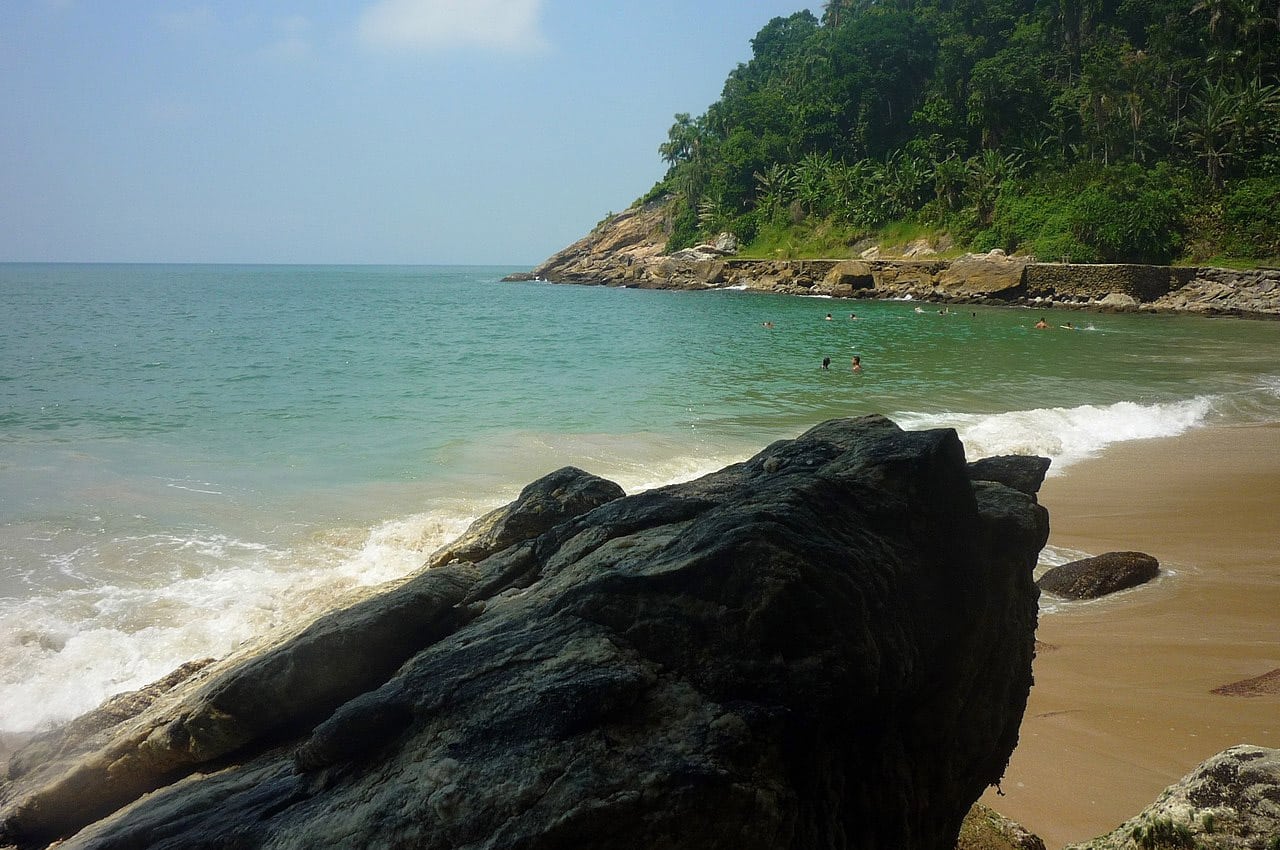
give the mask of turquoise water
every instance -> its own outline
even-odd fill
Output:
[[[1053,330],[1035,331],[1033,311],[927,305],[793,298],[738,292],[660,292],[497,281],[511,268],[0,265],[0,726],[0,733],[34,729],[90,708],[106,695],[144,684],[190,658],[223,654],[256,635],[324,609],[355,589],[402,576],[481,512],[514,496],[524,482],[568,462],[612,478],[631,492],[716,468],[829,417],[884,412],[912,427],[957,426],[971,456],[1017,451],[1051,455],[1056,474],[1114,441],[1166,435],[1217,423],[1280,421],[1280,323],[1050,312]],[[855,353],[865,366],[859,375],[848,368]]]

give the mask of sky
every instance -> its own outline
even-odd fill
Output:
[[[666,171],[657,151],[678,111],[699,115],[718,98],[729,70],[750,58],[750,40],[771,18],[810,8],[795,0],[296,0],[3,0],[0,4],[0,262],[145,262],[486,264],[530,267],[586,234],[597,222],[643,195]]]

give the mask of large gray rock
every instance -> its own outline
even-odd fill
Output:
[[[334,614],[269,652],[217,671],[80,748],[88,751],[7,783],[0,792],[3,840],[36,847],[64,835],[70,848],[464,847],[491,848],[950,848],[971,803],[1001,776],[1014,745],[1031,682],[1037,592],[1030,575],[1048,533],[1047,514],[1028,495],[995,482],[969,481],[961,444],[953,431],[903,432],[882,416],[829,422],[697,481],[617,499],[472,564],[456,563],[423,572],[381,596]]]
[[[1152,556],[1139,552],[1126,551],[1106,553],[1055,567],[1045,572],[1038,582],[1040,589],[1060,596],[1077,599],[1092,599],[1143,584],[1155,578],[1159,572],[1159,561]]]
[[[461,537],[434,553],[427,563],[433,567],[454,561],[477,562],[516,543],[531,539],[565,521],[625,495],[619,485],[571,466],[566,466],[540,478],[525,487],[514,502],[490,512],[476,520]]]
[[[1063,850],[1130,850],[1134,848],[1194,848],[1198,850],[1272,850],[1280,845],[1280,750],[1239,744],[1211,757],[1177,783],[1168,788],[1140,814],[1122,824],[1110,833],[1091,841],[1070,845]]]

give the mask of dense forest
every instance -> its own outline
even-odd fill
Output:
[[[770,21],[752,41],[752,58],[729,73],[721,97],[700,116],[679,114],[659,152],[670,169],[648,196],[674,195],[672,250],[727,229],[759,247],[816,244],[846,246],[883,232],[947,233],[958,247],[1030,252],[1045,260],[1163,262],[1230,259],[1266,262],[1280,254],[1280,0],[831,0],[820,20],[807,10]]]

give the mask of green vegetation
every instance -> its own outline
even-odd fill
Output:
[[[1167,818],[1159,818],[1134,828],[1131,836],[1136,845],[1144,850],[1178,850],[1183,847],[1192,850],[1197,846],[1189,827],[1183,824],[1178,824]]]
[[[669,172],[645,198],[673,193],[676,205],[669,249],[683,248],[724,229],[736,232],[751,256],[840,256],[867,236],[895,240],[903,233],[947,233],[958,247],[1032,252],[1044,259],[1152,262],[1229,257],[1255,263],[1280,257],[1280,54],[1280,0],[830,0],[821,20],[806,11],[771,20],[752,41],[753,57],[730,72],[720,98],[702,116],[679,114],[659,150]]]

